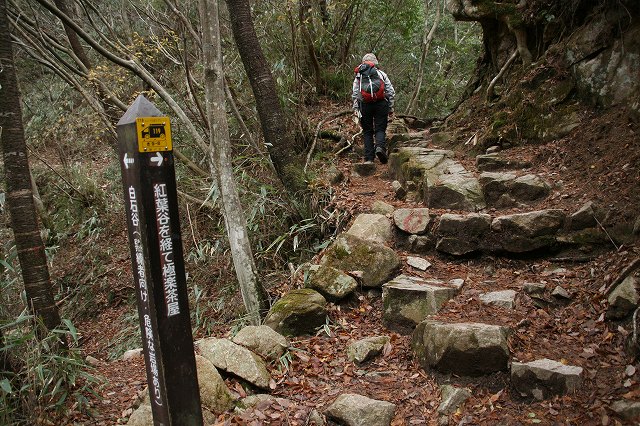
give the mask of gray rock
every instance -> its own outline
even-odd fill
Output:
[[[523,289],[526,294],[531,295],[543,295],[546,289],[546,285],[542,283],[524,283],[523,285]]]
[[[569,216],[568,221],[568,228],[573,231],[596,227],[599,220],[602,224],[608,212],[592,201],[588,201],[577,211]]]
[[[392,225],[389,219],[385,216],[381,214],[359,214],[347,232],[347,234],[360,238],[364,240],[382,244],[389,242],[393,239]]]
[[[148,426],[154,424],[153,418],[152,409],[150,404],[141,404],[131,415],[128,420],[127,425],[130,426]]]
[[[450,385],[443,385],[441,388],[441,402],[437,410],[438,414],[453,414],[467,399],[471,397],[471,393],[469,389],[465,388],[460,388]]]
[[[429,213],[429,209],[425,208],[402,208],[394,211],[393,218],[395,225],[401,230],[407,233],[419,235],[426,233],[431,219]]]
[[[484,304],[488,305],[492,305],[502,307],[508,309],[513,309],[515,306],[515,301],[516,291],[512,290],[501,290],[503,291],[498,291],[486,293],[480,295],[480,299]]]
[[[301,335],[314,333],[317,328],[325,324],[326,320],[326,299],[319,293],[312,289],[297,289],[289,292],[276,302],[271,308],[264,321],[264,324],[270,327],[280,334],[297,336]]]
[[[636,279],[633,275],[629,275],[626,279],[621,282],[610,294],[608,298],[609,305],[606,314],[607,319],[617,320],[625,318],[635,310],[638,305],[640,297],[636,289],[637,284]]]
[[[520,169],[530,167],[532,163],[509,159],[496,154],[487,154],[483,155],[476,156],[476,167],[482,171],[492,171],[512,169]]]
[[[441,174],[435,182],[428,187],[428,193],[426,199],[427,205],[432,208],[437,208],[468,211],[475,211],[483,209],[486,205],[481,187],[478,181],[474,176],[467,172],[463,172],[452,174]]]
[[[567,299],[565,300],[571,299],[571,297],[567,290],[560,286],[556,286],[552,292],[551,295],[559,299]]]
[[[357,163],[353,165],[353,170],[357,175],[361,177],[365,177],[373,175],[375,173],[376,167],[374,163]]]
[[[257,394],[249,395],[241,399],[237,405],[234,410],[236,413],[241,414],[248,409],[255,408],[259,405],[266,403],[274,403],[278,399],[274,396],[269,394]]]
[[[202,406],[217,414],[219,414],[232,408],[234,404],[234,399],[222,378],[213,363],[200,355],[196,355],[196,365],[200,396]]]
[[[426,254],[429,251],[435,246],[435,242],[431,237],[427,236],[414,235],[410,235],[406,241],[406,246],[408,250],[412,253]]]
[[[401,200],[405,198],[407,194],[406,190],[400,182],[396,180],[395,179],[392,183],[392,189],[394,193],[394,198]]]
[[[470,376],[477,376],[507,370],[510,353],[507,343],[508,329],[504,327],[479,323],[458,323],[450,324],[434,320],[425,320],[418,324],[413,334],[411,346],[416,358],[425,369],[434,369],[441,372]]]
[[[370,242],[353,236],[348,234],[341,234],[336,240],[327,250],[320,263],[344,271],[363,271],[363,275],[361,281],[362,287],[379,287],[390,279],[400,269],[401,263],[400,258],[396,252],[388,247]]]
[[[87,357],[86,355],[85,361],[88,365],[93,366],[97,366],[103,362],[92,356],[88,355]]]
[[[640,418],[640,402],[634,401],[623,400],[616,401],[611,404],[610,409],[614,412],[620,417],[625,420],[632,420]]]
[[[527,363],[512,362],[511,371],[511,384],[522,396],[533,397],[538,400],[542,400],[554,395],[561,395],[575,392],[582,382],[581,376],[583,371],[581,367],[567,365],[548,359],[541,359]]]
[[[338,169],[335,165],[332,164],[327,170],[326,173],[327,180],[333,185],[340,183],[344,180],[344,173]]]
[[[395,207],[391,205],[380,200],[375,200],[372,204],[371,209],[372,213],[377,214],[388,215],[392,215],[395,209]]]
[[[441,216],[436,231],[437,239],[436,249],[441,252],[459,256],[472,253],[480,249],[486,235],[490,231],[491,221],[491,215],[474,213],[463,215],[446,213]]]
[[[200,340],[196,342],[198,348],[202,356],[212,363],[215,367],[219,369],[235,375],[260,388],[268,390],[271,377],[266,368],[266,364],[260,357],[249,350],[226,339],[219,339],[211,337]]]
[[[479,181],[483,191],[485,199],[489,205],[505,204],[504,196],[506,195],[512,204],[537,200],[547,196],[550,190],[550,186],[537,175],[529,174],[518,177],[514,173],[492,172],[486,172],[481,174]]]
[[[137,348],[135,349],[128,350],[123,354],[122,359],[124,361],[128,361],[139,357],[143,357],[143,348]]]
[[[495,218],[491,225],[492,233],[492,237],[496,244],[492,249],[503,250],[514,253],[523,253],[535,250],[552,245],[555,241],[555,234],[563,224],[565,213],[561,210],[553,210],[551,209],[503,216]]]
[[[515,200],[525,202],[538,200],[547,196],[550,191],[550,185],[544,181],[541,177],[532,174],[528,174],[516,178],[511,185],[509,193]]]
[[[326,425],[326,421],[325,421],[323,416],[316,409],[312,409],[310,413],[307,420],[306,425],[313,426],[324,426]]]
[[[466,210],[476,210],[484,207],[484,202],[480,186],[474,176],[466,171],[462,165],[453,159],[454,155],[452,151],[432,149],[417,147],[401,147],[390,156],[390,171],[401,182],[412,181],[417,182],[418,199],[425,200],[428,207],[446,208]]]
[[[338,269],[323,265],[312,265],[309,270],[309,276],[307,281],[305,287],[316,290],[328,300],[337,301],[342,299],[350,295],[357,289],[358,285],[357,281],[351,276]]]
[[[347,350],[347,357],[351,362],[362,363],[380,354],[386,344],[390,342],[390,336],[375,336],[356,341],[348,345]]]
[[[329,406],[325,412],[326,416],[331,419],[336,420],[348,426],[389,426],[393,418],[395,411],[395,405],[389,402],[371,399],[362,395],[352,394],[342,394]]]
[[[449,280],[448,285],[453,288],[457,290],[459,292],[462,288],[464,286],[465,280],[460,278],[455,278],[457,279],[453,279]]]
[[[410,333],[417,324],[428,316],[436,313],[445,303],[456,295],[459,290],[448,286],[442,281],[436,280],[430,280],[402,275],[383,285],[383,324],[389,329],[405,334]]]
[[[285,352],[289,346],[289,342],[287,338],[278,333],[270,327],[264,325],[259,326],[247,326],[243,328],[233,337],[232,341],[237,344],[245,347],[268,360],[278,360]]]
[[[430,262],[425,259],[417,257],[409,256],[407,258],[407,264],[412,267],[420,270],[425,271],[430,267],[433,265]]]

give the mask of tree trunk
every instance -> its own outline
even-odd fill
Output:
[[[212,170],[220,191],[226,228],[234,264],[244,303],[252,325],[259,325],[261,321],[260,312],[266,308],[265,293],[258,281],[257,269],[254,262],[246,227],[246,223],[233,174],[233,170],[230,157],[231,151],[228,125],[225,104],[225,86],[219,26],[218,1],[200,0],[201,24],[203,35],[203,50],[204,58],[206,111],[209,124],[210,147],[209,154]]]
[[[54,301],[45,251],[39,228],[35,209],[21,112],[20,95],[14,63],[7,16],[6,0],[0,0],[0,70],[0,128],[2,132],[0,138],[6,175],[7,199],[27,300],[29,307],[37,317],[41,318],[44,325],[50,330],[60,323],[59,313]]]
[[[268,64],[262,50],[252,21],[249,0],[226,0],[230,14],[232,31],[246,72],[248,76],[256,102],[257,109],[262,129],[271,159],[283,185],[289,193],[294,196],[299,192],[306,191],[306,184],[304,175],[302,158],[296,155],[295,142],[292,133],[288,127],[287,120],[279,101],[275,83]]]
[[[436,10],[436,15],[430,30],[429,31],[428,18],[429,0],[425,0],[425,18],[421,57],[417,74],[418,78],[410,100],[406,109],[406,114],[412,114],[415,108],[415,104],[419,96],[423,81],[424,73],[424,68],[428,51],[441,17],[440,1],[436,0],[435,4]]]

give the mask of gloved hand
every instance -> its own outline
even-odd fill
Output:
[[[359,120],[362,116],[362,115],[359,109],[355,108],[357,109],[352,110],[354,111],[354,116],[358,118]]]

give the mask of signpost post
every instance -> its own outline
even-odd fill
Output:
[[[117,124],[121,168],[133,274],[137,292],[138,308],[145,359],[148,384],[155,426],[199,426],[203,425],[188,304],[182,244],[180,230],[170,123],[152,103],[140,94]]]

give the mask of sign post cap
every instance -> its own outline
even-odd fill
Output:
[[[137,117],[154,117],[163,116],[162,112],[142,94],[140,94],[126,111],[117,124],[118,126],[135,123]]]

